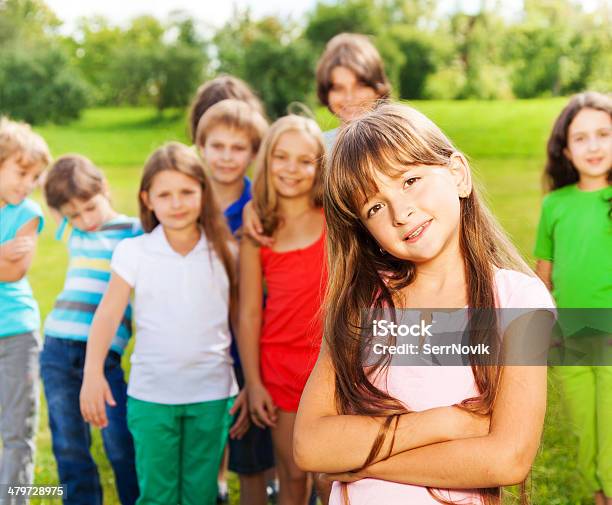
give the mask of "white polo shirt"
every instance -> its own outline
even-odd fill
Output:
[[[223,399],[238,393],[229,351],[231,340],[228,320],[229,310],[229,281],[222,263],[203,235],[194,249],[185,258],[171,248],[161,225],[148,234],[122,241],[116,248],[112,258],[111,269],[125,280],[134,290],[134,317],[136,328],[135,348],[131,358],[131,371],[128,386],[128,395],[137,399],[164,404],[183,404]]]

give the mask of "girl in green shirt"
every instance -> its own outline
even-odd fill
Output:
[[[543,201],[534,255],[538,259],[536,271],[552,292],[559,308],[612,308],[612,124],[612,97],[591,91],[573,97],[557,118],[548,142],[548,156],[544,177],[550,192]],[[597,505],[612,505],[612,366],[564,366],[556,368],[573,427],[578,437],[578,467],[594,496]]]

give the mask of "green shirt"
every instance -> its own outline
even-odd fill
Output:
[[[547,195],[543,202],[534,254],[539,259],[551,261],[553,265],[552,274],[553,294],[559,308],[612,308],[612,220],[609,216],[610,206],[609,200],[612,196],[612,187],[590,192],[582,191],[574,184],[556,190]]]

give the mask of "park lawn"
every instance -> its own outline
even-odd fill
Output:
[[[470,159],[477,181],[486,188],[485,196],[500,221],[530,263],[541,198],[540,180],[548,131],[566,99],[514,101],[411,102],[411,104],[432,118]],[[165,141],[174,140],[187,142],[186,115],[181,111],[170,111],[160,115],[152,109],[140,108],[88,109],[81,119],[65,126],[47,126],[36,128],[48,141],[54,156],[70,152],[78,152],[89,157],[106,172],[111,187],[113,202],[118,211],[131,215],[138,213],[136,197],[142,165],[150,153]],[[574,469],[575,453],[573,438],[565,426],[559,395],[553,383],[549,387],[549,401],[543,442],[532,472],[531,490],[533,504],[562,505],[588,504],[589,500]],[[38,251],[29,276],[44,319],[51,308],[55,297],[62,288],[67,259],[64,247],[53,239],[55,227],[48,215],[47,222],[39,243]],[[46,407],[43,396],[39,429],[35,478],[37,484],[52,484],[58,481],[47,422]],[[119,503],[114,488],[112,472],[103,454],[100,436],[96,431],[93,438],[93,453],[99,465],[105,496],[105,504],[114,505]],[[315,116],[324,129],[334,128],[337,123],[325,109],[318,109]],[[129,348],[124,360],[124,369],[129,370]],[[33,197],[42,203],[41,192],[37,191]],[[231,487],[235,490],[236,480],[231,478]]]

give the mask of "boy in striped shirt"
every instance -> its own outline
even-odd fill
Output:
[[[70,254],[65,284],[45,322],[44,328],[45,340],[41,358],[41,372],[48,408],[53,450],[57,463],[60,482],[67,487],[64,505],[103,505],[102,490],[96,465],[90,453],[91,437],[89,427],[81,417],[79,401],[88,334],[94,314],[110,279],[110,262],[114,249],[121,240],[139,235],[142,231],[138,219],[118,214],[111,206],[106,180],[100,170],[88,159],[79,155],[67,155],[58,159],[50,169],[44,187],[45,197],[52,214],[60,224],[56,237],[66,242]],[[116,404],[108,409],[109,426],[101,431],[106,454],[114,471],[118,495],[123,505],[134,505],[139,494],[135,468],[133,441],[126,422],[126,386],[121,365],[121,356],[132,334],[131,307],[128,306],[114,339],[105,363],[104,370]]]

